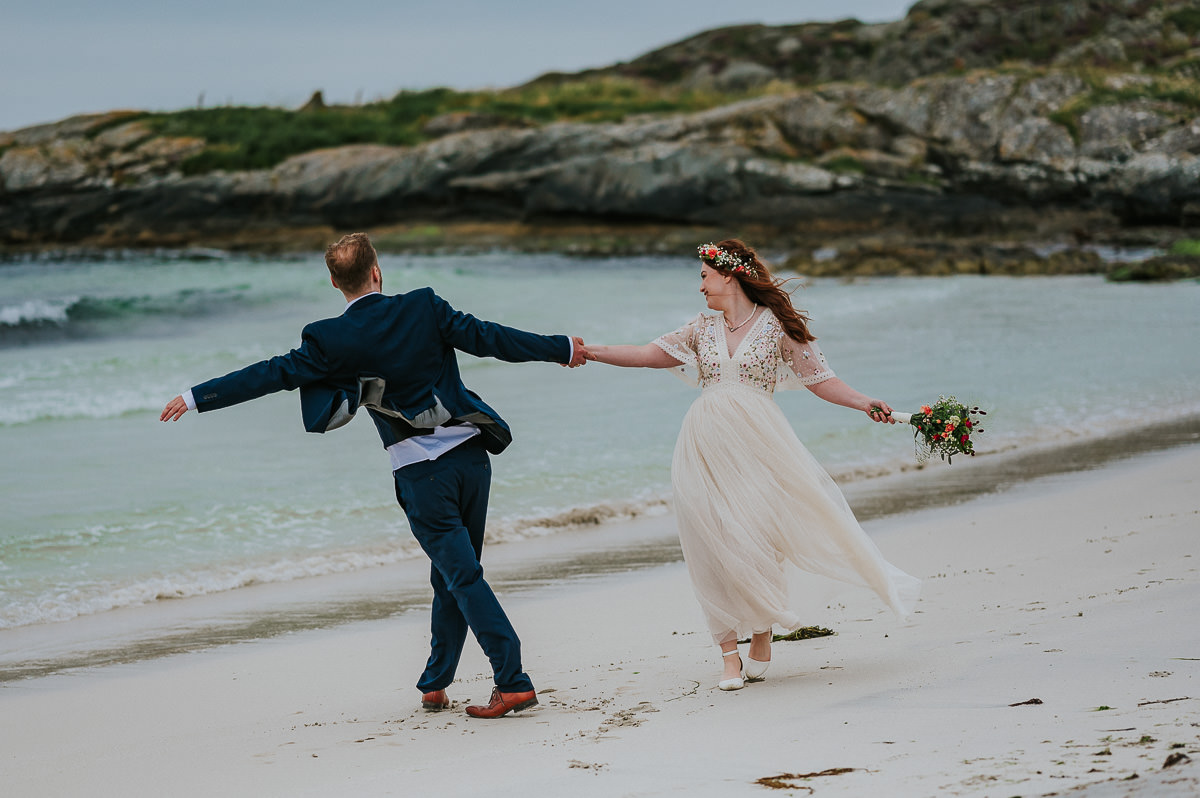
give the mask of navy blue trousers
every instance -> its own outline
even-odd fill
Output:
[[[417,686],[423,693],[446,688],[453,680],[469,628],[492,665],[496,685],[502,692],[522,692],[535,689],[521,667],[519,638],[484,576],[480,564],[491,475],[488,453],[477,436],[434,459],[409,465],[394,471],[397,499],[406,514],[414,536],[431,561],[430,581],[434,591],[431,622],[431,653]]]

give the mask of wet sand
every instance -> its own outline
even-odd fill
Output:
[[[870,534],[891,561],[925,580],[922,602],[910,623],[897,622],[866,592],[802,576],[792,585],[799,604],[835,636],[776,645],[767,680],[729,694],[715,689],[719,665],[681,563],[673,558],[673,517],[665,515],[491,549],[488,568],[523,638],[526,667],[540,690],[539,708],[493,722],[467,719],[464,704],[487,700],[491,679],[481,652],[469,642],[448,712],[424,713],[412,684],[425,659],[428,617],[418,593],[382,597],[373,617],[365,608],[373,586],[397,576],[416,580],[425,565],[338,581],[329,591],[354,610],[314,604],[314,628],[285,625],[264,639],[69,671],[12,681],[0,687],[0,772],[13,795],[393,795],[430,792],[445,795],[766,795],[772,786],[823,796],[1195,795],[1200,787],[1194,760],[1200,758],[1200,636],[1193,617],[1200,595],[1200,446],[1190,445],[1022,481],[962,501],[898,514],[872,515],[849,485]],[[981,456],[961,469],[968,484],[979,484],[990,467]],[[920,480],[958,472],[955,466],[896,477]],[[1081,449],[1078,462],[1094,465],[1104,458]],[[211,621],[215,604],[196,617]]]

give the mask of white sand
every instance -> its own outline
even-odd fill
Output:
[[[1200,787],[1200,447],[1192,446],[1078,474],[1048,478],[961,505],[866,524],[889,560],[926,580],[920,609],[908,625],[894,621],[871,595],[830,583],[798,583],[814,624],[832,627],[837,636],[776,645],[767,681],[730,694],[714,689],[720,666],[680,564],[507,596],[504,600],[525,643],[525,662],[543,701],[537,709],[491,722],[468,719],[464,703],[486,700],[491,687],[485,660],[471,641],[447,713],[422,713],[413,684],[426,656],[426,613],[150,661],[12,683],[0,689],[0,790],[5,796],[217,796],[400,795],[483,796],[806,795],[833,796],[1198,795]],[[812,773],[850,767],[853,772],[784,781],[795,789],[778,792],[755,783],[760,777]],[[1193,761],[1162,769],[1169,754],[1186,752]],[[660,534],[670,517],[637,522]],[[1036,697],[1041,705],[1009,706]]]

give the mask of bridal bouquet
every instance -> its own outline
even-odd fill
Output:
[[[935,404],[922,406],[919,412],[913,414],[893,412],[892,416],[899,422],[909,424],[915,428],[914,438],[917,442],[917,457],[920,462],[926,462],[934,452],[950,463],[953,456],[963,454],[974,456],[973,435],[984,432],[974,417],[987,414],[977,406],[969,408],[962,404],[954,397],[940,396]]]

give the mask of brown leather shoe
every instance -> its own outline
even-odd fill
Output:
[[[444,689],[430,692],[424,693],[422,697],[422,707],[429,711],[439,711],[450,707],[450,701]]]
[[[494,688],[488,706],[471,705],[466,707],[466,713],[472,717],[485,718],[496,718],[504,715],[511,711],[518,712],[538,704],[538,700],[535,691],[512,693],[501,692],[498,688]]]

